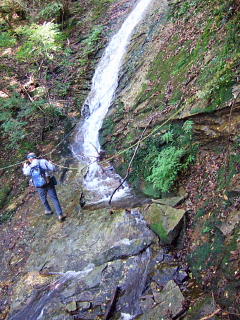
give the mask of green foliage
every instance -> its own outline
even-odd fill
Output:
[[[170,146],[165,148],[160,152],[158,156],[154,161],[151,175],[146,179],[152,183],[153,183],[154,188],[160,191],[165,192],[169,191],[169,190],[175,181],[179,172],[181,168],[181,159],[184,154],[184,148],[178,148],[174,146]]]
[[[168,131],[164,134],[163,134],[161,138],[164,144],[165,143],[169,143],[173,141],[174,136],[172,131],[170,130]]]
[[[235,174],[238,173],[238,166],[240,162],[240,156],[238,152],[238,148],[236,148],[236,153],[234,154],[230,154],[227,163],[226,163],[222,166],[218,172],[218,188],[219,190],[223,190],[227,188],[230,184],[231,186],[232,179]]]
[[[23,37],[24,43],[20,48],[17,54],[18,59],[25,61],[40,59],[44,59],[51,60],[54,58],[54,54],[60,53],[62,50],[64,36],[62,32],[60,32],[57,25],[51,22],[48,22],[41,25],[33,24],[29,26],[22,27],[17,30],[18,34]]]
[[[20,121],[16,119],[9,119],[2,124],[2,127],[4,131],[4,136],[5,136],[9,137],[11,142],[9,146],[7,147],[14,148],[18,143],[18,142],[23,140],[27,135],[26,129],[24,128],[27,123],[27,122]]]
[[[94,27],[89,35],[83,42],[86,46],[86,47],[84,51],[84,55],[87,56],[88,56],[95,52],[96,48],[96,47],[98,43],[101,38],[102,32],[104,27],[99,25]]]
[[[6,48],[13,47],[16,43],[16,39],[12,34],[11,32],[1,32],[0,35],[0,47],[4,47]]]
[[[161,135],[159,133],[146,139],[142,145],[138,150],[132,163],[132,171],[129,179],[133,186],[139,187],[139,183],[144,182],[144,187],[145,193],[158,198],[162,194],[160,193],[169,191],[173,186],[177,179],[179,174],[195,161],[195,157],[197,150],[197,144],[193,145],[193,137],[192,133],[193,129],[193,121],[187,121],[182,124],[172,125],[168,128],[162,128],[165,132]],[[125,174],[127,166],[132,156],[134,151],[131,149],[124,153],[125,160],[118,168],[120,174]],[[135,132],[135,137],[139,136],[140,132]],[[134,137],[132,137],[130,143],[133,141]]]
[[[5,147],[12,149],[19,147],[28,137],[30,133],[28,130],[28,122],[29,118],[34,119],[34,118],[43,117],[47,118],[48,128],[54,123],[64,116],[62,110],[58,108],[53,105],[48,103],[43,99],[36,101],[32,102],[21,97],[19,94],[15,93],[11,97],[7,98],[0,98],[0,126],[2,130],[2,134],[9,139],[9,144]]]
[[[58,119],[64,117],[65,117],[65,116],[62,109],[58,108],[54,105],[53,104],[45,103],[45,105],[43,107],[43,112],[45,115],[47,117],[51,119],[51,117],[54,121],[54,119]]]
[[[11,220],[11,219],[15,213],[15,210],[10,210],[5,212],[4,212],[0,214],[0,225],[10,220]]]
[[[19,118],[17,116],[18,111],[20,110],[21,106],[23,106],[26,101],[21,96],[17,94],[16,94],[9,98],[0,98],[0,121],[1,127],[3,130],[3,135],[7,137],[9,137],[10,141],[9,147],[15,147],[19,141],[23,140],[26,136],[26,131],[24,127],[27,123]]]
[[[55,86],[55,91],[57,92],[58,96],[63,97],[65,97],[68,93],[71,86],[71,83],[69,82],[57,82]]]
[[[52,19],[56,19],[60,17],[62,15],[63,7],[63,3],[62,3],[58,1],[55,1],[48,4],[40,11],[39,16],[40,18],[44,18],[46,20]]]
[[[147,181],[151,182],[156,190],[163,192],[168,192],[171,188],[175,182],[179,173],[182,169],[186,169],[190,164],[194,162],[196,149],[192,145],[192,139],[193,121],[186,121],[183,125],[179,133],[176,127],[172,130],[170,130],[162,136],[162,140],[167,144],[160,150],[157,156],[153,159],[151,169],[151,174],[147,177]],[[156,151],[153,153],[156,154]]]

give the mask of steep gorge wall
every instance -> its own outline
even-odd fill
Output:
[[[186,232],[183,252],[184,260],[188,262],[198,286],[208,293],[212,292],[214,306],[226,311],[224,315],[219,315],[219,319],[237,319],[239,312],[239,269],[238,262],[240,249],[239,242],[239,183],[240,179],[239,170],[240,87],[239,80],[240,12],[239,1],[215,1],[188,0],[184,1],[154,1],[149,15],[135,33],[122,69],[117,96],[105,121],[101,134],[102,147],[114,158],[113,162],[118,171],[125,177],[131,159],[131,166],[128,176],[131,185],[148,196],[156,198],[164,196],[166,190],[178,194],[178,187],[184,187],[188,194],[187,199],[178,207],[188,209]],[[187,319],[201,319],[201,314],[195,307]],[[198,306],[203,308],[209,298],[205,296]],[[136,146],[138,151],[132,160]],[[153,180],[153,168],[156,173]],[[154,182],[158,188],[153,187]]]
[[[151,144],[162,134],[169,130],[169,125],[176,123],[183,124],[187,119],[194,122],[195,141],[206,143],[228,139],[229,135],[236,140],[239,128],[239,53],[237,48],[239,44],[239,38],[237,34],[239,30],[239,3],[235,1],[187,1],[153,1],[151,12],[143,25],[139,27],[134,36],[121,73],[117,97],[105,121],[102,132],[102,146],[111,154],[116,153],[116,159],[115,164],[121,172],[125,170],[133,152],[132,146],[138,139],[145,129],[145,137],[150,133],[150,137],[141,143],[140,151],[145,149],[144,154],[151,152]],[[139,159],[133,162],[132,182],[142,181],[143,175],[146,185],[146,176],[142,171],[138,173],[139,165],[144,158],[139,155]],[[161,144],[159,140],[157,148],[161,150]],[[152,166],[152,162],[148,162],[145,166]],[[117,158],[117,151],[121,153]],[[231,121],[228,119],[231,112]],[[168,125],[162,124],[167,121]]]

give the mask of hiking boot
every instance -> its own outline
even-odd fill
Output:
[[[62,215],[59,215],[58,218],[59,221],[62,222],[64,221],[66,217]]]
[[[54,213],[51,211],[45,210],[45,215],[48,215],[46,216],[51,215]]]

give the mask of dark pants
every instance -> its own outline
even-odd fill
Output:
[[[62,209],[57,195],[55,187],[53,184],[49,184],[49,185],[40,188],[36,188],[39,194],[41,200],[45,207],[46,211],[50,212],[52,210],[48,202],[47,198],[48,194],[54,205],[57,215],[62,215]]]

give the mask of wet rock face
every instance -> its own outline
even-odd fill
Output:
[[[25,320],[28,313],[28,320],[36,320],[37,318],[45,320],[74,319],[106,319],[113,315],[113,319],[121,319],[125,317],[135,318],[150,311],[150,317],[163,304],[165,299],[174,306],[171,314],[176,314],[175,299],[181,300],[182,296],[176,283],[181,286],[187,277],[187,273],[179,267],[173,256],[162,251],[153,254],[151,247],[152,242],[156,244],[157,238],[147,226],[139,210],[117,210],[109,214],[109,210],[103,209],[92,212],[84,211],[61,224],[47,223],[43,226],[39,225],[36,231],[36,240],[32,245],[32,252],[23,275],[16,284],[11,309],[10,320]]]
[[[13,319],[20,319],[25,312],[24,308],[37,310],[40,305],[34,300],[37,285],[43,286],[42,293],[36,297],[40,304],[47,304],[43,312],[42,319],[48,319],[51,313],[51,319],[61,319],[60,314],[66,312],[77,317],[88,312],[87,305],[81,304],[87,302],[91,304],[92,315],[91,319],[95,319],[97,315],[103,315],[110,302],[112,293],[118,286],[121,293],[119,300],[119,308],[131,314],[141,313],[137,304],[136,296],[141,296],[146,280],[145,274],[151,254],[148,248],[155,239],[154,235],[148,228],[145,222],[125,210],[115,211],[110,215],[108,210],[98,210],[93,212],[83,211],[78,218],[66,221],[59,230],[59,225],[50,224],[38,228],[36,240],[32,245],[32,253],[25,268],[26,276],[16,284],[12,307]],[[41,282],[42,277],[36,271],[43,268],[47,269],[49,275],[60,276],[60,281],[45,277],[45,287]],[[30,275],[36,272],[35,284],[30,288]],[[84,270],[91,270],[85,273],[84,278],[79,277],[77,273]],[[68,270],[75,270],[71,277],[64,279],[68,274]],[[28,319],[37,319],[36,312]],[[106,299],[106,308],[101,307]],[[26,302],[30,297],[30,303]]]

